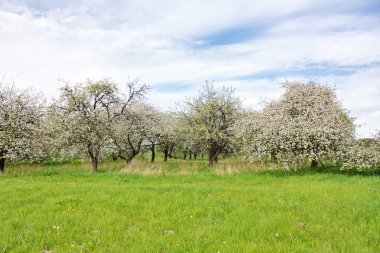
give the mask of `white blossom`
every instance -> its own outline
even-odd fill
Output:
[[[209,162],[210,167],[217,161],[218,155],[232,144],[233,136],[233,127],[236,119],[241,108],[241,103],[239,98],[235,96],[233,88],[222,87],[221,89],[217,89],[212,83],[206,82],[201,91],[195,96],[187,100],[184,104],[183,114],[189,127],[189,135],[194,142],[208,150]]]
[[[37,160],[43,156],[43,133],[42,120],[45,114],[45,103],[40,94],[36,94],[29,90],[18,90],[13,85],[5,84],[0,81],[0,171],[4,171],[4,165],[5,159],[18,160],[26,159],[30,161],[34,161]]]
[[[323,163],[323,158],[326,158],[339,155],[342,151],[346,147],[352,143],[354,138],[354,130],[353,119],[349,117],[348,113],[337,100],[334,90],[327,86],[314,83],[314,82],[305,83],[293,82],[284,83],[285,93],[279,100],[268,103],[262,111],[249,113],[242,119],[238,122],[236,126],[238,138],[241,142],[243,146],[243,152],[252,160],[262,160],[281,161],[288,165],[293,165],[301,163],[307,160],[311,160],[314,168],[318,162]]]

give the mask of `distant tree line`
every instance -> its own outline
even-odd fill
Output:
[[[236,154],[241,155],[253,162],[279,163],[288,168],[309,162],[312,168],[323,167],[325,161],[333,161],[344,169],[369,170],[380,170],[380,133],[375,134],[372,138],[362,140],[355,138],[354,120],[338,101],[334,90],[328,86],[312,82],[288,82],[283,85],[285,92],[279,99],[267,102],[262,110],[252,110],[244,108],[234,89],[227,87],[216,88],[212,82],[206,82],[198,94],[183,101],[177,110],[172,112],[160,111],[145,100],[151,87],[138,80],[131,80],[121,87],[108,78],[99,80],[90,80],[80,83],[61,82],[59,96],[47,105],[41,94],[28,90],[20,90],[11,85],[0,81],[0,171],[4,171],[6,160],[39,162],[46,160],[63,161],[68,159],[88,157],[91,161],[93,170],[96,171],[101,159],[109,157],[124,159],[127,167],[134,158],[143,152],[150,151],[151,161],[155,162],[156,152],[162,152],[165,161],[171,158],[195,158],[206,155],[210,166],[214,166],[221,155]]]

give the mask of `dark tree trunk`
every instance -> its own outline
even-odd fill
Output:
[[[0,173],[4,172],[5,166],[5,158],[0,158]]]
[[[98,158],[96,157],[91,157],[92,169],[93,171],[97,171],[98,165]]]
[[[115,161],[117,160],[117,156],[113,151],[112,153],[112,160]]]
[[[90,156],[92,165],[92,169],[93,171],[97,171],[99,159],[99,153],[97,149],[93,146],[90,144],[89,143],[87,147],[88,149],[88,155]]]
[[[204,159],[204,153],[201,154],[201,159]]]
[[[314,157],[311,161],[311,167],[312,169],[316,169],[318,165],[318,162]]]
[[[183,160],[186,160],[187,156],[187,153],[185,151],[183,154]]]
[[[125,163],[127,167],[128,166],[131,164],[132,160],[132,158],[129,158],[125,159]]]
[[[271,152],[271,162],[276,162],[277,160],[276,153],[273,149]]]
[[[169,155],[169,153],[168,149],[165,149],[164,152],[164,162],[168,162],[167,161]]]
[[[215,160],[210,156],[208,160],[208,166],[213,167],[214,165]]]
[[[194,153],[193,156],[196,161],[197,158],[197,153]]]
[[[216,149],[211,148],[209,151],[208,164],[211,168],[212,167],[218,162],[217,155],[218,153]]]
[[[139,154],[139,151],[133,151],[133,153],[128,153],[124,151],[124,153],[120,151],[118,156],[120,156],[118,157],[125,161],[125,165],[128,166],[132,163],[133,158]]]
[[[192,152],[189,152],[189,158],[191,161],[192,157]]]
[[[155,160],[155,144],[152,144],[151,147],[151,162],[153,163]]]
[[[168,158],[171,158],[169,159],[173,158],[173,154],[172,156],[174,147],[172,145],[169,149],[168,147]],[[176,158],[175,156],[174,158]]]

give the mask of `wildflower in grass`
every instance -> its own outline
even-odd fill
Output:
[[[165,229],[164,234],[170,235],[174,234],[174,231],[172,230],[166,230]]]

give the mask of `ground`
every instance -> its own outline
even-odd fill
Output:
[[[228,167],[210,169],[201,165],[185,170],[163,165],[138,174],[133,169],[118,171],[117,164],[113,170],[105,170],[95,173],[79,170],[80,165],[72,165],[78,169],[67,171],[71,165],[48,166],[32,170],[9,169],[7,173],[0,176],[0,252],[279,252],[380,252],[380,176],[348,175],[330,173],[254,171],[256,170],[231,171]]]

